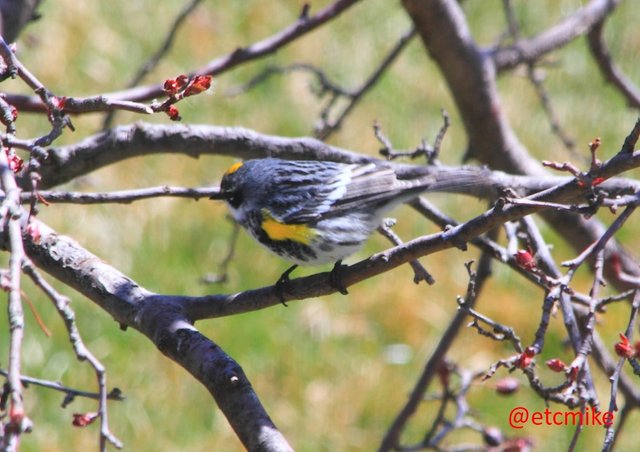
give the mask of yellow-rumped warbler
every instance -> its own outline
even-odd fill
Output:
[[[423,171],[418,166],[400,176],[389,163],[381,162],[348,164],[325,161],[294,161],[271,158],[264,158],[235,163],[225,172],[220,185],[220,192],[211,198],[226,200],[235,220],[266,248],[288,261],[295,263],[281,278],[281,283],[297,265],[316,265],[335,262],[334,270],[339,269],[341,260],[359,250],[368,238],[381,224],[385,216],[390,210],[428,190],[447,190],[466,183],[458,180],[455,173],[441,174]],[[342,293],[347,292],[338,285]]]

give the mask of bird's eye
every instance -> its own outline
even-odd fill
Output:
[[[227,201],[231,207],[236,208],[238,208],[243,201],[243,197],[241,193],[239,192],[233,192],[232,194],[231,192],[227,198]]]

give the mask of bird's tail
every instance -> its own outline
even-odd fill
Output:
[[[462,193],[482,197],[493,197],[496,193],[496,189],[492,183],[491,171],[484,167],[468,166],[457,167],[441,166],[418,166],[402,165],[396,169],[396,174],[399,180],[408,180],[416,182],[423,186],[424,191],[435,192]]]

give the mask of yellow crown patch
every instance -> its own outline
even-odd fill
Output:
[[[243,162],[235,162],[225,173],[225,175],[229,175],[234,173],[235,172],[242,166],[243,166]]]

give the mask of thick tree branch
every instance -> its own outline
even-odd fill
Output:
[[[36,238],[28,235],[23,236],[27,252],[35,264],[89,298],[96,303],[122,325],[132,327],[149,337],[162,352],[181,365],[202,383],[212,395],[247,449],[252,450],[291,450],[285,439],[277,430],[258,399],[240,366],[213,342],[199,333],[192,325],[192,321],[179,303],[175,303],[170,297],[162,297],[150,292],[67,237],[57,234],[44,224],[34,219],[30,229],[39,231]]]
[[[148,291],[86,251],[70,239],[56,234],[41,222],[37,227],[42,238],[36,244],[30,237],[26,237],[28,254],[36,264],[59,279],[75,288],[96,302],[120,323],[140,329],[140,312],[149,302],[157,304],[163,302],[180,306],[181,322],[237,314],[276,305],[282,302],[272,286],[228,296],[185,297],[171,296],[163,297]],[[479,216],[443,232],[419,238],[378,254],[344,269],[343,282],[348,286],[385,272],[412,260],[441,250],[458,246],[504,223],[547,208],[542,202],[561,202],[580,196],[582,189],[572,180],[542,192],[529,197],[540,204],[501,204]],[[303,299],[334,293],[335,289],[330,283],[330,273],[321,273],[307,277],[291,280],[284,295],[286,301]],[[603,174],[610,174],[640,166],[640,151],[621,160],[612,159],[603,169]],[[151,338],[161,333],[143,330]]]
[[[199,125],[157,125],[138,123],[133,125],[121,126],[89,137],[74,145],[50,149],[40,158],[38,171],[42,176],[41,188],[48,188],[67,182],[79,176],[130,157],[164,153],[172,154],[179,153],[192,157],[210,154],[236,157],[243,159],[276,156],[285,158],[334,160],[354,162],[369,161],[368,157],[344,151],[311,138],[300,138],[292,139],[275,136],[262,135],[248,129]],[[30,187],[30,182],[26,176],[19,181],[26,190]]]
[[[439,233],[415,239],[347,267],[341,273],[342,283],[347,287],[374,276],[381,274],[415,259],[446,249],[457,247],[505,223],[545,209],[544,202],[564,202],[580,196],[581,190],[573,180],[533,195],[529,199],[542,202],[531,204],[501,204],[466,222]],[[242,313],[279,304],[281,299],[273,286],[231,295],[227,298],[213,300],[209,297],[184,297],[184,303],[194,320]],[[294,279],[289,282],[283,295],[285,301],[290,301],[326,295],[336,291],[330,282],[330,273],[326,272],[303,278]],[[640,152],[635,152],[632,158],[612,159],[602,169],[606,174],[618,173],[640,165]]]
[[[455,0],[404,0],[403,3],[431,57],[435,60],[441,70],[459,110],[468,136],[468,157],[477,159],[496,169],[500,169],[519,174],[544,175],[539,163],[534,160],[518,140],[504,115],[495,84],[495,66],[489,57],[475,44],[460,6]]]
[[[290,281],[280,295],[272,286],[232,295],[214,295],[203,297],[169,296],[152,293],[84,249],[71,239],[57,234],[45,225],[33,219],[29,229],[30,233],[23,236],[25,250],[34,263],[66,284],[75,288],[111,314],[121,325],[135,328],[151,339],[161,351],[183,366],[208,388],[245,445],[251,449],[268,443],[267,450],[280,446],[289,447],[264,411],[241,368],[215,344],[200,334],[192,325],[195,320],[237,314],[280,304],[284,297],[285,301],[305,299],[335,292],[329,273],[322,273]],[[387,271],[422,256],[445,249],[459,246],[504,223],[547,208],[550,203],[558,203],[577,198],[589,193],[575,178],[528,197],[531,203],[509,203],[507,198],[480,216],[440,233],[419,238],[371,257],[344,269],[341,278],[345,287]],[[640,167],[640,152],[621,152],[594,171],[593,178],[610,178],[627,170]],[[405,171],[415,171],[415,166],[405,166]]]
[[[503,111],[496,87],[496,68],[492,59],[478,48],[471,35],[459,4],[453,0],[404,0],[403,4],[413,21],[429,53],[439,66],[449,86],[463,120],[469,141],[469,155],[494,168],[512,173],[542,176],[546,173],[518,140]],[[582,218],[554,210],[550,210],[544,213],[545,218],[576,250],[580,251],[596,240],[604,231],[604,227],[597,221],[586,221]],[[593,0],[577,17],[592,25],[618,3],[614,0]],[[619,255],[626,273],[639,274],[640,270],[637,264],[615,241],[610,241],[605,252],[605,256]],[[617,287],[625,289],[629,286],[615,274],[608,272],[607,277]],[[589,29],[583,22],[579,22],[584,29],[583,34]]]
[[[40,4],[40,0],[0,0],[0,34],[6,42],[14,42],[24,27],[38,16],[36,10]]]
[[[121,126],[89,137],[78,143],[62,147],[48,149],[38,160],[38,171],[42,179],[38,186],[44,189],[56,186],[106,166],[129,158],[153,154],[180,154],[196,158],[202,155],[232,156],[242,159],[272,157],[307,160],[327,160],[348,163],[359,163],[372,161],[377,159],[353,151],[333,146],[312,138],[290,138],[263,134],[239,127],[221,127],[205,125],[159,125],[139,122],[133,125]],[[501,189],[508,187],[523,195],[549,188],[569,179],[565,177],[551,176],[541,177],[515,176],[496,171],[469,168],[467,172],[471,178],[476,170],[486,180],[474,176],[473,195],[491,198]],[[165,187],[117,192],[109,195],[43,192],[45,198],[54,202],[78,202],[85,203],[106,202],[120,202],[159,195],[192,197],[196,199],[209,193],[204,189],[184,189]],[[391,162],[400,174],[409,177],[416,171],[436,174],[461,170],[457,167],[408,165]],[[639,182],[629,179],[613,179],[599,185],[611,195],[635,192],[640,186]],[[26,173],[19,181],[24,190],[30,190],[32,184]],[[28,200],[31,195],[24,193],[23,198]]]
[[[632,105],[640,105],[635,88],[614,65],[602,36],[602,27],[621,0],[590,0],[532,38],[521,37],[510,1],[504,1],[511,33],[510,47],[481,48],[474,40],[458,0],[402,0],[414,25],[361,88],[348,94],[353,102],[346,107],[345,116],[376,81],[416,33],[442,72],[460,114],[468,139],[467,156],[489,164],[491,169],[391,163],[399,178],[428,174],[458,179],[453,191],[490,199],[490,208],[479,216],[457,222],[431,208],[424,199],[415,199],[410,205],[440,226],[443,231],[404,242],[390,235],[396,246],[342,269],[341,285],[348,287],[430,254],[455,247],[465,249],[468,242],[481,248],[483,276],[496,258],[545,291],[540,321],[532,343],[528,348],[511,327],[470,308],[478,293],[473,275],[466,299],[424,370],[407,405],[390,430],[382,449],[441,447],[443,437],[454,428],[469,427],[482,434],[487,446],[508,449],[508,439],[491,435],[474,418],[464,397],[477,374],[441,365],[466,315],[472,314],[477,332],[503,341],[507,330],[518,355],[501,360],[490,369],[522,370],[536,393],[546,400],[571,406],[598,405],[587,358],[591,357],[609,375],[614,365],[610,346],[599,339],[597,317],[612,303],[636,295],[626,336],[636,321],[640,267],[612,238],[640,202],[640,182],[619,177],[623,172],[640,167],[640,151],[634,150],[640,135],[640,119],[616,156],[601,165],[592,146],[591,167],[582,171],[567,161],[544,164],[557,170],[573,169],[566,177],[550,176],[519,140],[502,105],[496,82],[497,74],[525,64],[546,108],[550,105],[534,66],[553,51],[587,33],[592,52],[607,79],[613,82]],[[21,432],[29,428],[20,396],[20,346],[23,324],[20,275],[25,272],[54,301],[59,312],[67,309],[67,300],[43,279],[31,262],[92,300],[124,327],[144,333],[167,357],[180,364],[209,390],[247,450],[292,450],[258,399],[241,367],[219,347],[193,327],[196,321],[252,311],[336,292],[331,275],[327,272],[292,280],[279,289],[269,286],[234,294],[215,294],[202,297],[153,293],[37,219],[37,202],[126,203],[161,196],[201,199],[217,192],[217,188],[156,187],[110,192],[83,193],[49,190],[95,170],[135,156],[155,154],[218,155],[242,158],[268,157],[363,162],[377,159],[311,139],[268,136],[247,129],[204,126],[161,126],[142,124],[120,127],[86,138],[81,143],[45,149],[71,123],[68,114],[123,109],[150,114],[154,109],[136,100],[151,100],[165,94],[160,85],[144,86],[87,98],[57,97],[20,63],[12,47],[0,38],[0,77],[20,77],[36,96],[9,96],[0,98],[0,121],[5,128],[1,135],[0,248],[11,253],[0,279],[9,296],[8,380],[1,402],[0,448],[17,449]],[[329,0],[329,5],[314,15],[306,2],[297,21],[272,36],[219,57],[193,73],[218,74],[272,54],[344,13],[356,0]],[[588,262],[595,268],[592,289],[588,296],[572,287],[573,267],[564,275],[558,270],[537,228],[527,216],[539,212],[570,245],[582,252],[579,263]],[[554,309],[560,307],[575,359],[564,369],[563,383],[552,387],[544,386],[532,361],[545,347]],[[419,444],[403,446],[398,439],[408,417],[423,402],[426,388],[435,375],[443,385],[436,421]],[[640,396],[633,380],[621,372],[628,361],[640,375],[636,357],[621,362],[614,375],[620,383],[611,390],[611,410],[615,410],[618,390],[626,400],[617,427],[623,426],[628,413],[640,406]],[[13,103],[23,111],[46,112],[52,127],[37,139],[19,138],[20,126]],[[89,351],[74,345],[79,359],[90,359],[99,378],[102,425],[101,450],[111,438],[107,423],[105,370]],[[21,28],[28,17],[24,14],[7,14],[7,2],[0,1],[0,32]],[[609,230],[593,216],[605,207],[618,216]],[[503,248],[484,234],[496,233],[502,224],[507,232],[510,248]],[[624,294],[600,295],[598,288],[606,280],[619,289],[633,288]],[[325,113],[327,132],[340,125],[344,115],[331,123],[328,106]],[[23,164],[13,150],[29,150],[28,166],[21,170]],[[40,0],[15,0],[14,8],[34,7]],[[422,146],[414,154],[421,150],[431,164],[438,154]],[[77,332],[68,312],[65,317],[72,341]],[[460,378],[458,387],[449,386],[449,372]],[[524,251],[533,257],[524,263],[518,259]],[[190,3],[184,14],[201,0],[185,0]],[[581,430],[577,429],[570,447],[574,447]],[[607,441],[614,439],[612,426],[607,433]],[[451,422],[444,410],[456,412]],[[388,153],[389,160],[406,153]],[[486,319],[488,327],[477,325]]]

